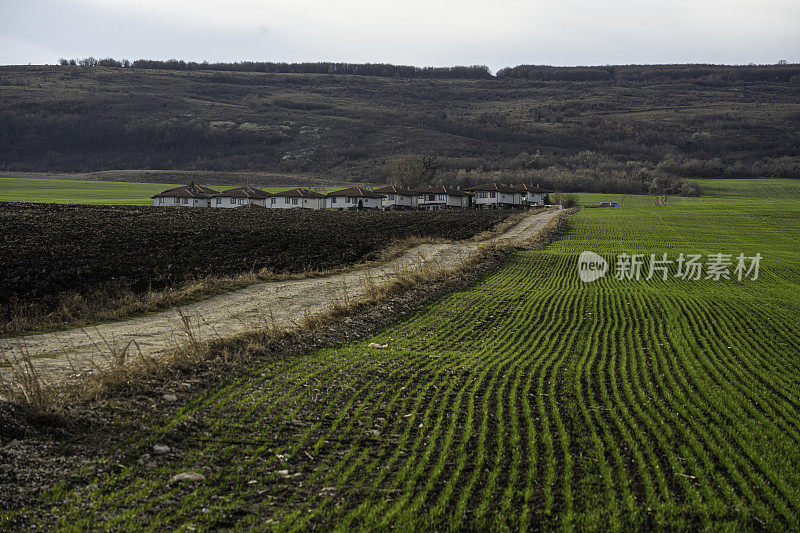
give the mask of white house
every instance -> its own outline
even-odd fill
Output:
[[[359,187],[353,187],[331,192],[326,195],[326,207],[333,209],[383,209],[383,194]]]
[[[417,207],[417,195],[410,190],[401,188],[394,186],[385,186],[379,188],[373,189],[373,192],[381,194],[384,196],[382,201],[383,209],[394,210],[403,210],[412,209]]]
[[[212,196],[210,202],[211,207],[224,208],[232,208],[250,205],[266,206],[266,202],[268,202],[271,195],[263,190],[248,186],[244,186],[227,190]]]
[[[526,184],[520,184],[512,186],[512,188],[520,192],[523,206],[544,206],[546,202],[546,196],[548,195],[548,191],[539,187]]]
[[[316,210],[324,208],[325,204],[325,195],[303,188],[296,188],[291,190],[270,194],[269,198],[266,202],[266,207],[270,208],[279,209],[300,208]]]
[[[461,208],[464,209],[470,207],[471,201],[471,194],[467,192],[444,186],[421,186],[412,190],[417,198],[417,207],[426,210],[455,209]]]
[[[211,197],[219,193],[218,191],[192,183],[191,184],[167,190],[150,198],[154,200],[154,206],[205,207],[209,207]]]
[[[521,193],[511,187],[495,183],[488,183],[471,187],[465,190],[473,192],[476,206],[483,208],[503,208],[520,207],[522,204]]]

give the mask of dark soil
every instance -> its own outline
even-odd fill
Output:
[[[389,243],[413,237],[427,237],[460,240],[485,231],[510,215],[507,211],[387,212],[345,212],[290,210],[233,210],[0,203],[0,273],[0,322],[10,321],[17,308],[36,307],[35,313],[43,315],[61,308],[63,294],[81,295],[88,300],[94,294],[130,291],[136,294],[172,287],[210,276],[230,276],[264,269],[276,273],[293,273],[333,269],[376,258]]]

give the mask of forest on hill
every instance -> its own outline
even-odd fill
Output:
[[[372,183],[418,179],[463,186],[483,181],[528,182],[563,191],[660,192],[695,194],[683,177],[800,177],[800,65],[741,66],[689,65],[583,67],[520,66],[501,70],[494,76],[484,67],[429,68],[335,63],[197,63],[178,61],[87,60],[62,60],[63,65],[0,67],[0,171],[84,172],[119,169],[163,169],[193,171],[257,171],[324,176],[332,182],[353,181]]]

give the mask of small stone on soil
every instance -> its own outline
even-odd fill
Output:
[[[172,449],[168,446],[160,444],[155,444],[153,448],[154,453],[160,455],[169,453]]]
[[[178,400],[177,396],[174,394],[165,394],[161,397],[166,401],[170,402],[174,402]]]
[[[199,473],[189,471],[177,474],[172,477],[170,482],[173,483],[177,482],[184,481],[196,482],[205,481],[205,476]]]

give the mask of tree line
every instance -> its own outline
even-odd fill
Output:
[[[247,61],[237,62],[200,62],[175,59],[163,60],[141,59],[136,60],[88,57],[71,59],[61,58],[58,64],[66,66],[99,66],[123,68],[192,71],[204,70],[238,72],[354,75],[367,76],[432,79],[525,79],[539,81],[607,81],[611,82],[674,81],[682,80],[719,85],[748,82],[789,82],[800,86],[800,64],[790,64],[783,60],[774,65],[749,65],[745,66],[698,64],[630,65],[558,67],[545,65],[520,65],[501,69],[494,75],[486,65],[442,67],[423,67],[377,63],[309,62],[296,63]]]
[[[464,79],[489,79],[494,77],[489,68],[483,65],[443,67],[423,67],[377,63],[309,62],[298,63],[246,61],[240,62],[199,62],[174,59],[166,60],[153,60],[141,59],[130,61],[126,59],[118,60],[111,58],[98,59],[90,57],[81,59],[59,59],[59,65],[86,66],[100,66],[124,68],[190,71],[205,70],[239,72],[270,73],[323,74],[352,75],[409,78]]]
[[[563,161],[540,169],[526,168],[507,169],[494,171],[456,169],[448,168],[446,160],[433,154],[405,154],[387,163],[380,174],[386,183],[410,189],[426,184],[443,185],[455,188],[466,188],[485,183],[495,183],[507,185],[526,183],[552,191],[567,192],[598,192],[618,194],[663,194],[687,196],[700,196],[699,185],[669,172],[662,168],[644,164],[632,165],[603,158],[602,163],[590,168],[574,165],[575,161]],[[596,154],[589,154],[584,157],[591,157]]]
[[[731,84],[739,82],[789,82],[800,85],[800,64],[789,64],[783,60],[774,65],[751,65],[743,66],[696,64],[654,65],[633,65],[586,67],[559,67],[540,65],[521,65],[502,69],[497,72],[496,77],[542,81],[608,81],[612,82],[675,81],[679,80],[715,84]]]

